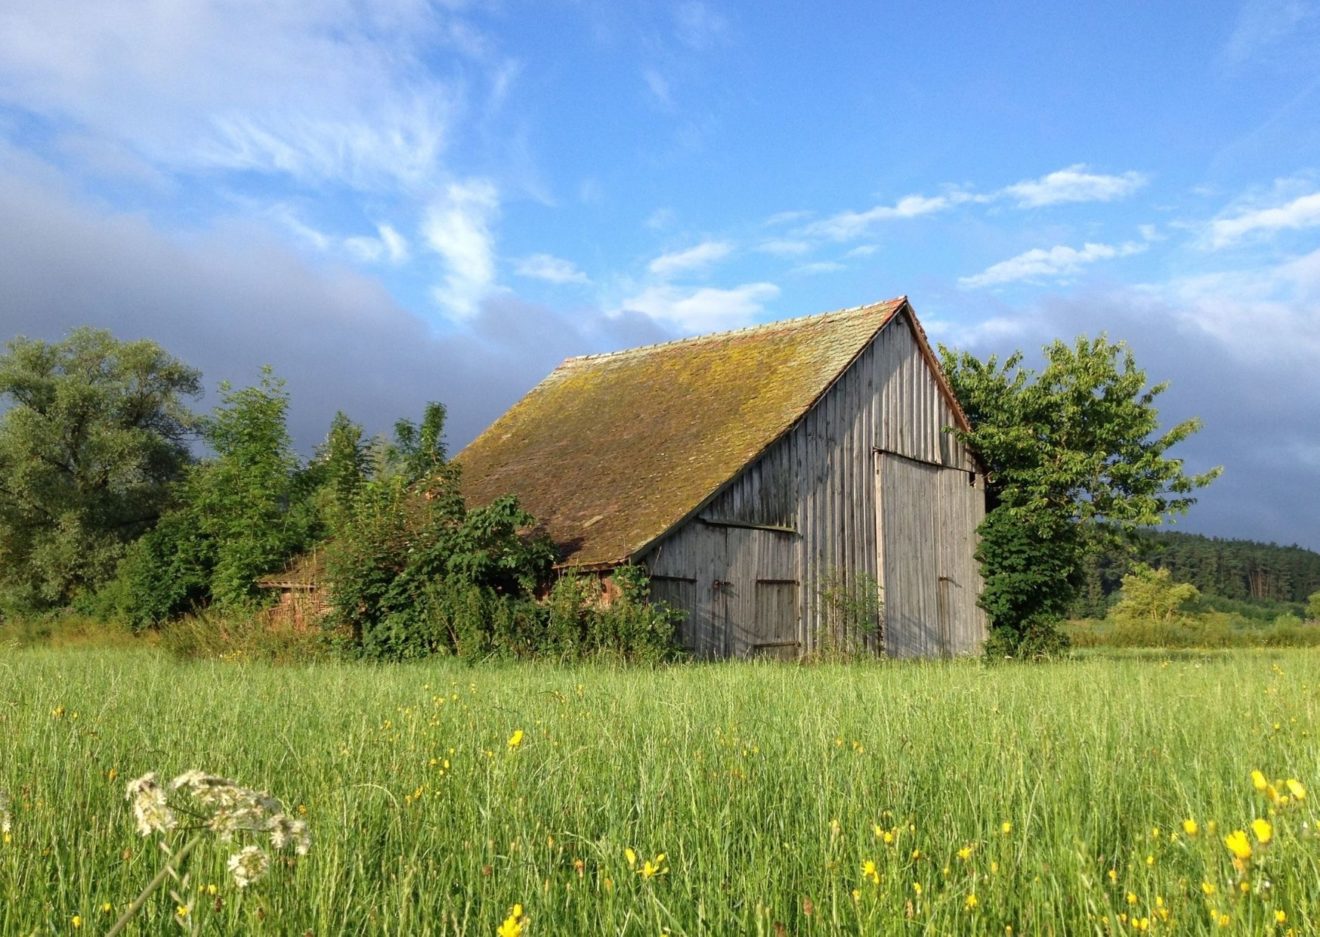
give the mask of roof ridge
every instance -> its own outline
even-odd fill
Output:
[[[853,315],[882,307],[900,305],[908,300],[906,294],[888,299],[820,313],[815,313],[727,330],[683,337],[614,351],[565,357],[555,370],[583,363],[613,358],[622,358],[673,346],[771,331],[816,320]]]

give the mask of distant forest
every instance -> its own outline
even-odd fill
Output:
[[[1141,532],[1135,559],[1154,567],[1168,568],[1174,580],[1194,584],[1204,596],[1272,608],[1304,604],[1308,596],[1320,589],[1320,553],[1297,546],[1282,546],[1246,540],[1212,538],[1200,535],[1165,531]],[[1085,580],[1073,613],[1079,617],[1101,617],[1114,597],[1132,561],[1115,550],[1092,556],[1085,567]]]

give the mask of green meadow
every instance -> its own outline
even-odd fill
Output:
[[[339,663],[281,666],[239,661],[182,662],[153,649],[16,648],[0,654],[0,789],[9,792],[9,829],[0,845],[0,934],[104,933],[164,864],[163,835],[138,836],[124,785],[151,770],[164,779],[197,768],[267,791],[309,824],[315,842],[307,855],[275,854],[268,876],[240,890],[226,869],[227,857],[252,840],[204,840],[165,886],[151,895],[125,932],[153,934],[771,934],[1311,934],[1320,930],[1320,844],[1313,825],[1320,792],[1320,655],[1297,649],[1097,655],[1038,665],[965,661],[814,665],[735,663],[642,669],[430,662],[392,667]],[[175,850],[189,833],[176,828],[166,840]]]

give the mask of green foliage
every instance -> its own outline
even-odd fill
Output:
[[[322,534],[324,527],[317,505],[322,480],[315,469],[300,470],[286,427],[288,396],[282,381],[264,367],[259,385],[236,389],[225,383],[220,386],[220,403],[202,423],[203,436],[214,456],[192,466],[177,487],[177,506],[127,551],[104,601],[136,628],[153,625],[217,604],[218,609],[246,613],[260,598],[255,582],[261,575],[277,571]]]
[[[1194,585],[1174,581],[1168,569],[1154,569],[1144,564],[1137,564],[1122,580],[1119,600],[1112,608],[1110,614],[1113,620],[1121,624],[1134,623],[1154,623],[1169,624],[1178,621],[1184,614],[1186,606],[1199,597],[1199,592]]]
[[[1309,620],[1320,622],[1320,589],[1308,597],[1306,613]]]
[[[830,568],[822,578],[818,593],[822,615],[822,626],[817,638],[817,656],[826,659],[844,659],[875,655],[884,651],[884,606],[878,581],[871,575]]]
[[[1151,566],[1168,568],[1175,579],[1195,585],[1207,599],[1216,599],[1218,608],[1251,616],[1273,617],[1285,611],[1302,614],[1308,595],[1320,588],[1320,553],[1297,546],[1283,546],[1246,540],[1216,538],[1174,531],[1144,530],[1138,532],[1133,543],[1115,547],[1102,543],[1100,551],[1088,557],[1082,593],[1071,611],[1075,617],[1102,617],[1134,558]]]
[[[223,607],[240,608],[256,596],[255,581],[261,574],[277,570],[307,539],[306,532],[291,524],[292,481],[297,464],[286,427],[288,396],[283,383],[266,367],[257,386],[236,389],[226,383],[220,386],[221,403],[204,423],[203,434],[216,456],[195,468],[185,483],[184,500],[200,534],[214,542],[214,560],[210,580],[211,597]]]
[[[120,342],[107,332],[82,327],[57,344],[22,338],[11,341],[0,359],[0,396],[10,404],[0,417],[0,605],[27,610],[60,607],[109,580],[126,545],[151,527],[169,504],[169,487],[189,462],[187,439],[195,430],[196,418],[182,401],[199,393],[199,374],[148,341]]]
[[[1008,510],[992,510],[979,528],[980,541],[975,552],[983,572],[984,584],[980,603],[990,616],[992,627],[984,652],[991,657],[1037,657],[1054,655],[1068,649],[1067,637],[1056,627],[1067,609],[1082,548],[1078,528],[1063,524],[1051,536],[1043,534],[1037,526],[1023,524]]]
[[[1022,653],[1026,646],[1056,643],[1058,622],[1077,594],[1085,557],[1099,542],[1118,542],[1138,528],[1155,524],[1195,503],[1191,493],[1217,477],[1218,469],[1199,475],[1186,475],[1181,461],[1168,455],[1168,450],[1200,428],[1194,419],[1160,432],[1154,400],[1167,385],[1148,387],[1127,346],[1101,338],[1079,338],[1072,346],[1057,340],[1044,349],[1045,367],[1038,373],[1023,367],[1017,352],[1001,363],[993,356],[982,362],[969,354],[940,349],[944,369],[974,428],[960,436],[977,451],[988,469],[988,516],[982,531],[981,560],[993,630],[990,652]]]

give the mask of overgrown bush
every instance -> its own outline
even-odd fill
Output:
[[[863,573],[848,573],[838,569],[830,569],[823,576],[818,591],[821,613],[821,627],[817,636],[815,656],[827,659],[854,658],[884,653],[884,607],[879,583],[874,577]]]

